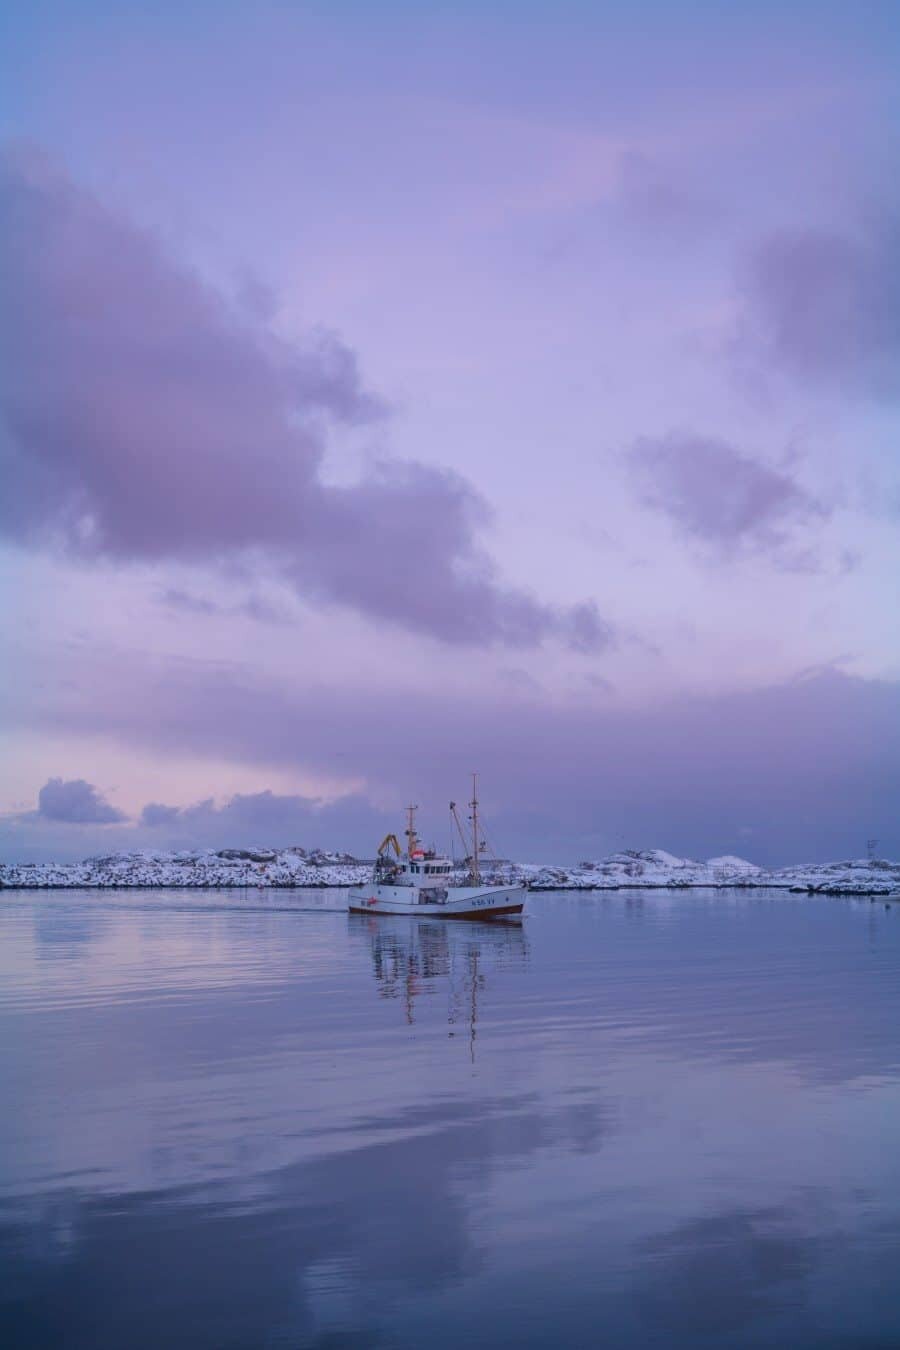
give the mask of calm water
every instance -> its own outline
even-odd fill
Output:
[[[622,893],[609,896],[534,895],[522,930],[345,915],[340,892],[5,893],[0,901],[0,1345],[12,1347],[259,1347],[658,1346],[897,1347],[900,1333],[900,907],[773,895]]]

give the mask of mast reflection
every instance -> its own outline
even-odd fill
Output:
[[[406,1023],[412,1026],[416,1022],[417,1002],[423,998],[446,997],[449,1035],[456,1035],[458,1027],[468,1027],[470,1054],[474,1061],[480,1000],[487,988],[490,973],[526,963],[530,952],[522,925],[431,922],[417,918],[353,915],[347,916],[351,933],[369,941],[374,976],[380,998],[402,1002]]]

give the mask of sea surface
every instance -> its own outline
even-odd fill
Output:
[[[341,891],[6,892],[0,893],[0,1346],[14,1348],[472,1347],[892,1347],[900,1346],[900,906],[764,892],[533,894],[521,928],[346,915]]]

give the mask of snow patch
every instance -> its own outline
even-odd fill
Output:
[[[127,854],[103,855],[72,864],[44,863],[0,866],[0,888],[89,888],[346,887],[367,880],[373,864],[347,854],[295,847],[285,849],[251,848],[170,852],[148,850]],[[510,862],[494,879],[499,882],[526,881],[533,889],[612,890],[631,888],[779,888],[799,892],[900,897],[900,863],[875,858],[767,870],[739,857],[726,855],[703,861],[680,858],[663,850],[624,850],[595,861],[587,860],[572,868]]]

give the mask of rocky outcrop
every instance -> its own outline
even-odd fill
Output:
[[[70,864],[55,863],[0,865],[0,886],[8,888],[91,888],[346,887],[366,879],[372,863],[346,854],[298,847],[285,849],[243,848],[171,853],[153,852],[108,855]],[[702,861],[681,858],[661,850],[625,850],[595,861],[588,860],[571,867],[504,863],[497,881],[524,880],[534,890],[590,890],[715,888],[775,888],[810,894],[900,897],[900,863],[883,860],[858,860],[766,870],[739,857],[725,856]]]

